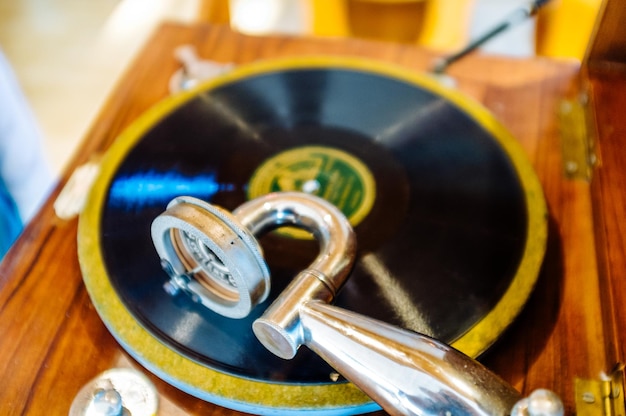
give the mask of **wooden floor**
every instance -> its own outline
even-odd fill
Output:
[[[158,0],[149,2],[150,6],[146,11],[146,3],[139,0],[96,0],[87,2],[79,0],[0,0],[0,47],[10,62],[37,120],[44,139],[45,151],[55,172],[60,172],[102,105],[108,93],[131,58],[159,22],[165,19],[183,21],[193,20],[199,0]]]

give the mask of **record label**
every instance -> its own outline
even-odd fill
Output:
[[[291,191],[300,191],[321,197],[332,203],[341,210],[353,226],[358,225],[367,215],[373,206],[376,195],[376,185],[372,174],[364,163],[354,156],[338,149],[320,146],[303,146],[282,152],[268,159],[255,171],[249,183],[248,194],[249,200],[272,192]],[[281,234],[299,238],[308,238],[308,234],[292,227],[279,230]]]

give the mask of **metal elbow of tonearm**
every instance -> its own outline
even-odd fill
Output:
[[[278,227],[289,226],[305,229],[314,235],[320,246],[319,255],[308,268],[300,272],[254,324],[252,329],[259,340],[269,351],[285,359],[293,358],[301,345],[307,346],[368,395],[391,415],[563,415],[563,405],[557,396],[546,390],[538,390],[523,400],[516,390],[478,362],[438,340],[413,332],[331,305],[336,295],[348,277],[356,256],[356,237],[349,222],[336,207],[322,199],[302,192],[273,193],[246,202],[231,213],[195,198],[181,197],[174,199],[152,225],[152,238],[164,268],[170,276],[165,288],[171,293],[186,293],[204,306],[230,318],[242,318],[267,298],[270,288],[270,273],[256,237]]]

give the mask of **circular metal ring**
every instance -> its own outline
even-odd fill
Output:
[[[167,210],[152,222],[152,240],[165,268],[171,278],[168,291],[173,294],[181,290],[187,293],[206,307],[222,315],[232,318],[242,318],[248,315],[253,308],[267,298],[270,288],[269,270],[263,258],[260,247],[255,238],[227,211],[192,197],[178,197],[168,204]]]

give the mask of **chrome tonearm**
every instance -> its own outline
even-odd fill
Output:
[[[389,413],[395,415],[563,415],[563,406],[557,395],[541,389],[524,399],[508,384],[481,364],[440,341],[330,305],[348,276],[356,257],[356,238],[348,220],[336,207],[322,199],[304,193],[288,192],[271,194],[249,201],[231,213],[190,196],[175,198],[152,224],[152,238],[164,268],[171,277],[165,288],[170,293],[186,293],[205,306],[227,317],[242,318],[267,297],[270,285],[269,272],[256,236],[282,226],[295,226],[311,232],[320,244],[320,253],[311,265],[297,276],[253,325],[254,334],[269,351],[285,359],[293,358],[301,345],[305,345],[320,356],[345,377],[361,389]]]

